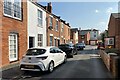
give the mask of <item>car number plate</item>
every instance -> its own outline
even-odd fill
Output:
[[[34,65],[27,65],[24,67],[29,68],[34,68]]]

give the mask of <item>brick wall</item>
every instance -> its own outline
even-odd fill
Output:
[[[56,25],[56,21],[57,17],[56,19],[53,15],[53,29],[49,29],[50,14],[48,13],[46,14],[47,20],[47,26],[46,24],[47,28],[46,31],[47,29],[47,46],[50,46],[50,34],[53,34],[53,44],[54,46],[54,41],[55,37],[58,38],[60,37],[60,22],[58,18],[58,30],[57,32],[55,29]],[[58,40],[58,39],[57,38],[57,40]],[[58,45],[58,42],[57,43]]]
[[[108,26],[108,36],[110,36],[111,38],[111,36],[115,37],[115,48],[119,49],[120,51],[120,26],[119,28],[120,24],[120,19],[116,18],[114,18],[111,14],[110,20]]]
[[[23,14],[23,20],[21,21],[17,20],[12,18],[6,17],[2,14],[2,67],[6,66],[14,62],[10,62],[9,59],[9,41],[8,37],[11,32],[15,32],[18,33],[18,60],[16,61],[19,61],[22,57],[22,56],[25,52],[27,48],[27,4],[24,0],[24,2],[22,2]]]
[[[66,24],[65,23],[65,22],[51,14],[52,13],[48,13],[46,14],[47,20],[47,26],[46,24],[47,28],[46,31],[47,29],[47,46],[50,46],[50,34],[53,34],[53,47],[55,44],[54,43],[54,39],[57,38],[56,41],[57,39],[57,47],[58,45],[58,40],[60,41],[59,45],[60,44],[64,43],[65,40],[65,43],[69,42],[70,38],[70,27]],[[49,26],[50,16],[54,17],[53,18],[53,29],[49,29]],[[56,24],[56,18],[58,21],[58,31],[55,30]],[[62,22],[64,26],[63,28],[63,32],[61,32],[62,25],[61,27]]]
[[[85,44],[89,44],[90,37],[90,33],[88,32],[85,36],[84,34],[84,39],[81,38],[81,35],[78,36],[78,40],[80,41],[77,42],[81,43],[83,40]]]
[[[1,35],[2,31],[2,0],[0,0],[0,68],[2,65],[2,33]]]
[[[69,43],[70,39],[70,27],[67,25],[65,25],[64,28],[64,34],[66,43]]]
[[[110,20],[108,26],[108,36],[115,36],[115,19],[112,15],[110,18]]]

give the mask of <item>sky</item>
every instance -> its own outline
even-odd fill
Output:
[[[108,29],[108,24],[110,17],[111,13],[117,13],[118,11],[118,2],[52,2],[52,8],[53,12],[52,10],[53,14],[54,14],[61,17],[61,19],[62,19],[69,23],[72,28],[81,28],[82,30],[89,29],[96,29],[100,31],[101,32],[102,32],[107,29]],[[48,4],[45,2],[40,2],[40,4],[44,5],[44,6]]]

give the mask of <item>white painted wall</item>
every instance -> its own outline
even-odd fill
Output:
[[[93,40],[99,39],[98,38],[98,31],[90,31],[90,39]],[[93,36],[96,35],[96,37]],[[96,33],[95,34],[95,32],[96,32]]]
[[[43,46],[46,46],[46,12],[39,7],[32,3],[28,0],[27,1],[27,12],[28,26],[28,49],[29,47],[29,36],[31,36],[35,37],[35,47],[38,47],[38,34],[43,34]],[[37,14],[38,9],[42,11],[43,13],[43,25],[42,26],[38,26],[38,12]]]

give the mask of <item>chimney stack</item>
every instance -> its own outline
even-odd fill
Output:
[[[47,6],[47,12],[48,10],[51,14],[52,12],[52,3],[50,1]]]

